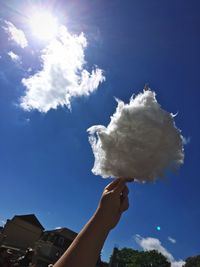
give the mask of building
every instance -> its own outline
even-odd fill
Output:
[[[36,241],[39,239],[43,232],[44,228],[34,214],[30,214],[26,215],[17,215],[12,218],[13,219],[8,219],[2,231],[1,230],[0,242],[0,246],[2,246],[19,250],[23,252],[24,251],[29,247],[34,247]]]
[[[67,249],[71,244],[77,235],[77,233],[67,228],[61,228],[53,230],[45,231],[44,232],[44,228],[34,214],[30,214],[26,215],[16,215],[11,219],[7,221],[4,227],[0,228],[0,247],[4,247],[11,250],[16,259],[20,256],[24,255],[27,248],[34,248],[34,255],[32,259],[33,263],[38,267],[46,267],[50,264],[54,264],[61,256]],[[99,258],[96,267],[101,267],[108,266],[108,264],[102,262],[100,256]]]
[[[61,229],[57,229],[49,231],[45,231],[41,237],[35,244],[35,253],[36,251],[34,263],[37,267],[46,267],[50,264],[53,264],[58,260],[71,244],[77,235],[77,233],[67,228],[59,228]],[[97,261],[96,267],[108,267],[108,264],[102,262],[100,257],[99,255],[98,263]]]
[[[55,263],[66,250],[70,245],[74,239],[77,235],[75,232],[67,228],[59,228],[61,229],[57,229],[43,232],[43,233],[39,240],[35,243],[36,259],[34,263],[38,266],[46,266],[51,263]]]

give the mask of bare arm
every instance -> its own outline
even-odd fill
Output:
[[[95,267],[97,260],[105,240],[109,232],[118,222],[123,212],[128,209],[128,189],[126,186],[124,181],[118,179],[111,183],[104,189],[98,208],[93,216],[78,235],[68,249],[53,267]]]

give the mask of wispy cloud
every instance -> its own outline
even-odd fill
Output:
[[[87,40],[83,33],[76,35],[71,34],[65,26],[60,26],[57,36],[53,39],[41,53],[42,69],[33,75],[23,79],[22,82],[26,89],[25,94],[21,99],[21,107],[26,110],[36,109],[42,112],[46,112],[51,109],[55,109],[59,106],[65,106],[71,109],[71,98],[79,96],[88,96],[98,88],[99,84],[105,80],[102,69],[95,66],[90,73],[85,67],[86,66],[85,55],[85,50],[87,46]]]
[[[190,143],[191,142],[191,138],[189,137],[182,137],[183,141],[183,144],[186,145]]]
[[[17,28],[14,24],[9,21],[5,21],[5,26],[3,26],[3,28],[6,32],[8,35],[10,40],[14,42],[22,48],[26,48],[24,47],[28,46],[28,42],[25,35],[23,31]]]
[[[155,238],[151,237],[144,238],[139,235],[136,235],[135,240],[143,249],[145,251],[155,250],[159,252],[166,257],[171,264],[171,267],[181,267],[186,263],[182,260],[176,261],[171,253],[161,244],[160,240]]]
[[[21,63],[21,57],[13,52],[14,51],[10,51],[7,53],[8,55],[11,59],[12,60],[17,63]]]
[[[176,242],[177,241],[173,238],[169,236],[168,239],[171,243],[175,244]]]

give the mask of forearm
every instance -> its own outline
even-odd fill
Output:
[[[75,239],[71,245],[68,249],[60,259],[54,266],[55,267],[94,267],[96,263],[103,245],[106,238],[110,230],[103,224],[103,219],[99,211],[97,211],[87,224],[85,226]]]
[[[53,267],[95,267],[101,250],[105,240],[110,230],[115,227],[119,220],[123,212],[128,209],[128,189],[125,185],[125,180],[117,179],[106,186],[104,190],[97,210],[94,215],[75,239],[71,245],[64,254]]]

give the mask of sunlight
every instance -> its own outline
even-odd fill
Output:
[[[48,40],[53,38],[56,36],[58,29],[58,25],[57,18],[56,18],[52,15],[50,13],[42,12],[41,14],[41,12],[32,16],[30,20],[30,24],[33,35],[38,38],[44,40]]]

